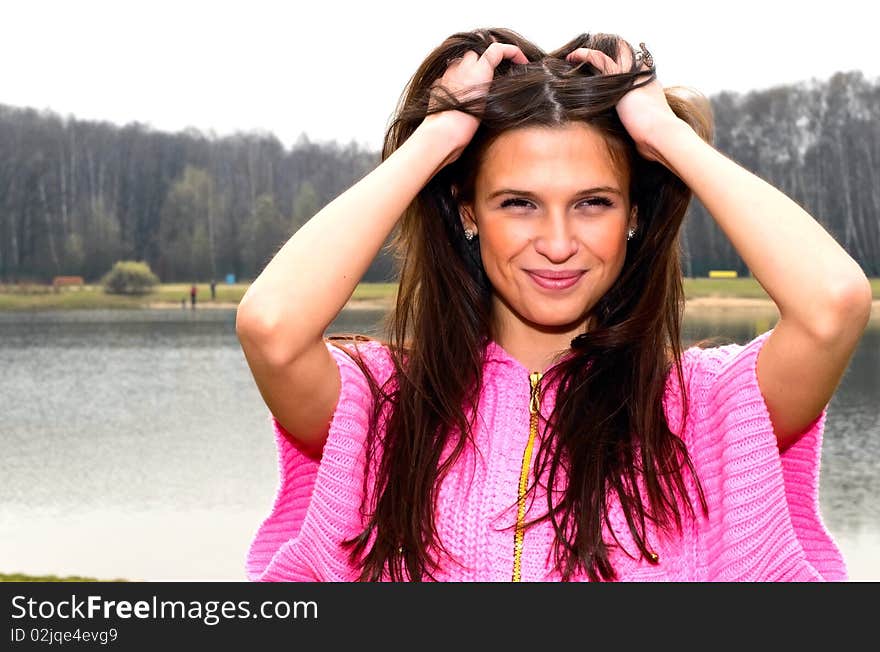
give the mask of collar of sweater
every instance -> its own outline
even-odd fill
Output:
[[[496,362],[507,366],[526,375],[534,370],[527,369],[520,361],[515,358],[499,344],[495,341],[490,339],[485,342],[485,352],[484,357],[487,362]],[[549,365],[542,371],[545,373],[550,369],[554,367],[564,360],[574,355],[574,351],[569,348],[560,352],[560,357],[554,362]]]

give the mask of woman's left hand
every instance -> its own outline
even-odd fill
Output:
[[[616,108],[622,123],[635,142],[639,154],[649,160],[662,162],[662,157],[650,147],[651,136],[657,129],[661,129],[673,122],[680,122],[668,104],[663,87],[655,76],[648,84],[631,90],[618,101]],[[633,63],[632,47],[621,38],[617,60],[613,59],[600,50],[585,48],[579,48],[568,54],[566,58],[569,62],[576,65],[586,60],[605,75],[631,71]],[[640,64],[640,70],[651,70],[643,60]]]

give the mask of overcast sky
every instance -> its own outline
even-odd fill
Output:
[[[810,79],[826,79],[836,71],[860,70],[873,80],[880,76],[875,0],[838,0],[820,3],[741,0],[724,3],[685,0],[621,1],[449,0],[432,2],[265,0],[228,1],[162,0],[70,1],[0,0],[0,104],[52,110],[62,115],[124,124],[137,121],[168,132],[193,127],[222,136],[237,131],[272,131],[288,146],[304,131],[314,141],[338,140],[378,148],[388,121],[406,82],[426,55],[451,33],[481,27],[505,27],[515,30],[548,52],[582,32],[617,32],[634,44],[644,40],[656,59],[659,80],[665,85],[687,84],[710,95],[724,89],[742,91]]]

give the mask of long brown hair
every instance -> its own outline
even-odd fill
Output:
[[[603,535],[609,496],[617,497],[641,555],[652,560],[646,536],[646,521],[682,530],[681,496],[691,517],[694,513],[683,474],[688,471],[697,478],[683,441],[669,429],[662,405],[666,379],[672,364],[683,389],[680,331],[684,305],[678,233],[692,194],[682,181],[663,166],[640,157],[616,113],[615,105],[631,88],[649,82],[654,74],[636,70],[605,76],[588,63],[573,66],[564,57],[578,47],[596,48],[616,59],[619,37],[609,34],[582,34],[548,54],[514,31],[492,27],[453,34],[430,53],[408,83],[385,135],[382,161],[403,144],[428,113],[455,108],[480,118],[479,128],[459,158],[433,175],[403,214],[391,243],[399,284],[396,304],[383,323],[395,372],[381,387],[357,353],[351,354],[367,375],[374,400],[366,447],[367,471],[364,477],[363,532],[346,543],[363,580],[431,580],[440,563],[435,553],[447,551],[437,536],[434,505],[441,481],[467,445],[473,445],[472,425],[465,416],[478,402],[485,343],[494,336],[491,315],[492,288],[481,263],[478,238],[464,239],[458,201],[472,201],[477,170],[488,146],[506,130],[533,125],[556,126],[579,120],[600,130],[614,159],[630,176],[630,204],[637,209],[638,225],[619,278],[589,313],[591,328],[571,341],[572,354],[549,371],[559,382],[555,407],[549,418],[553,436],[544,438],[536,455],[536,478],[546,469],[551,487],[561,477],[566,488],[557,504],[547,492],[547,513],[531,523],[550,518],[556,532],[555,563],[565,581],[581,570],[594,580],[617,578]],[[484,97],[460,101],[432,86],[444,73],[448,61],[473,49],[479,56],[494,41],[516,44],[530,61],[527,65],[501,60]],[[669,88],[665,91],[672,110],[707,141],[712,141],[712,113],[704,96]],[[682,391],[682,433],[687,412],[687,392]],[[452,455],[441,456],[452,436]],[[705,513],[706,501],[696,480],[700,502]],[[332,343],[352,336],[337,335],[327,339]],[[582,418],[587,405],[591,419]]]

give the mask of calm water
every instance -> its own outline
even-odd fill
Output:
[[[234,331],[235,310],[176,310],[0,313],[0,479],[0,572],[75,574],[104,578],[244,580],[243,560],[252,535],[271,505],[277,483],[277,466],[267,410],[249,372]],[[868,330],[829,408],[823,453],[820,502],[824,520],[846,555],[853,580],[880,581],[880,328]],[[733,312],[687,315],[685,341],[719,334],[741,343],[773,326],[774,318],[756,318]],[[328,331],[375,331],[381,312],[344,311]]]

